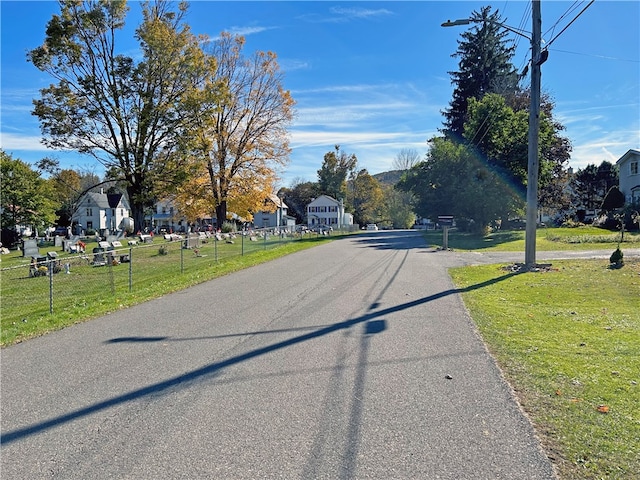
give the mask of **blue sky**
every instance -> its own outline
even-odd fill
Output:
[[[344,152],[358,156],[358,166],[374,174],[392,169],[393,160],[401,149],[415,149],[422,157],[427,151],[427,142],[442,126],[441,111],[448,106],[453,90],[448,72],[457,69],[457,60],[451,57],[466,26],[442,28],[442,22],[466,17],[487,4],[500,11],[504,24],[531,32],[531,1],[502,1],[488,2],[464,1],[350,1],[340,2],[326,1],[192,2],[187,19],[194,33],[216,37],[222,30],[246,35],[245,54],[259,50],[275,52],[285,75],[284,85],[296,101],[296,118],[290,129],[292,151],[289,165],[281,174],[281,185],[288,186],[295,179],[315,181],[325,153],[339,144]],[[575,169],[607,160],[613,163],[630,148],[640,148],[640,2],[598,0],[571,22],[589,2],[541,1],[543,41],[551,42],[549,59],[542,66],[542,89],[555,99],[555,112],[573,146],[570,165]],[[41,145],[39,123],[30,113],[39,89],[53,81],[26,61],[26,52],[42,44],[47,21],[59,11],[57,2],[1,1],[1,100],[0,145],[3,150],[31,164],[46,156],[57,158],[63,167],[104,173],[93,159],[70,152],[48,151]],[[132,1],[127,30],[121,45],[121,52],[135,52],[136,45],[131,34],[140,19],[140,4]],[[516,67],[523,68],[530,55],[530,41],[516,35],[510,35],[517,44]]]

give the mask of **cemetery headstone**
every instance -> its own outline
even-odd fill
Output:
[[[23,257],[39,257],[40,255],[39,250],[38,243],[37,239],[25,239],[23,245]]]

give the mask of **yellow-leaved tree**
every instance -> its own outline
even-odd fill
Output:
[[[203,177],[207,179],[208,192],[187,186],[185,192],[210,197],[204,204],[215,209],[218,226],[228,218],[228,211],[244,218],[250,218],[252,213],[262,208],[264,199],[273,192],[278,170],[287,164],[290,151],[287,128],[293,119],[294,102],[289,91],[284,90],[282,85],[283,75],[273,52],[258,52],[246,59],[242,54],[244,38],[223,32],[218,39],[210,45],[206,55],[210,57],[208,74],[202,81],[199,89],[192,92],[189,104],[194,111],[190,117],[194,119],[188,144],[188,154],[192,164],[191,182],[200,186]]]

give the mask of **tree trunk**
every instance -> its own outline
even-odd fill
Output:
[[[129,199],[131,211],[131,218],[133,218],[134,224],[134,232],[140,232],[144,231],[145,225],[145,204],[139,200],[142,196],[139,194],[138,190],[135,186],[131,184],[127,186],[127,191]]]
[[[216,206],[216,212],[217,228],[221,228],[223,223],[226,221],[227,217],[227,205],[226,201],[221,201],[219,205]]]

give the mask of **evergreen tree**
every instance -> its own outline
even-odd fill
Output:
[[[507,97],[518,89],[518,74],[511,61],[515,52],[515,46],[505,38],[509,33],[500,25],[501,19],[497,11],[492,13],[490,7],[483,7],[480,12],[473,12],[471,19],[476,25],[461,35],[462,39],[458,41],[458,50],[451,56],[459,59],[459,71],[448,72],[451,76],[454,87],[453,97],[447,110],[443,112],[445,117],[444,126],[444,133],[455,138],[459,138],[463,135],[467,114],[468,99],[473,98],[480,99],[488,93],[498,93]]]
[[[571,179],[571,187],[573,204],[581,209],[590,210],[597,210],[601,205],[608,191],[614,186],[618,186],[618,172],[616,166],[604,160],[600,165],[590,164],[576,172]]]

